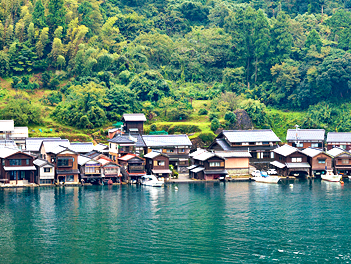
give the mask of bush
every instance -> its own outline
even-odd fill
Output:
[[[211,122],[211,130],[214,132],[218,130],[220,126],[220,123],[218,119],[216,118],[214,118]]]
[[[214,118],[218,118],[218,115],[214,113],[210,113],[209,115],[209,119],[211,122]]]
[[[202,133],[197,137],[199,138],[207,145],[211,144],[215,138],[217,136],[213,133],[211,132],[209,133]]]
[[[206,109],[202,108],[198,111],[199,116],[200,115],[207,115],[208,113],[208,111]]]
[[[156,125],[154,124],[153,123],[150,127],[151,131],[156,131],[157,129]]]
[[[183,133],[181,134],[192,133],[199,132],[202,130],[196,125],[190,125],[180,124],[178,125],[173,125],[169,128],[168,133],[173,134],[176,132]]]

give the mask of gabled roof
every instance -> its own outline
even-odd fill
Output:
[[[223,158],[248,158],[252,157],[250,153],[251,152],[245,151],[217,151],[214,153]]]
[[[12,120],[0,120],[0,131],[8,131],[6,132],[14,131],[14,121]]]
[[[93,147],[93,150],[101,152],[106,152],[104,151],[108,152],[108,145],[107,145],[100,143],[96,145]]]
[[[204,152],[200,154],[192,157],[194,158],[193,159],[202,161],[209,160],[207,159],[217,156],[214,153],[208,152]]]
[[[16,144],[13,140],[0,140],[0,148],[5,147],[11,148],[19,150]]]
[[[327,135],[327,142],[330,143],[335,142],[346,143],[350,143],[351,141],[351,132],[329,132]]]
[[[177,146],[192,146],[192,144],[190,140],[186,134],[183,134],[179,135],[143,135],[142,137],[147,147],[158,147]]]
[[[290,146],[286,144],[282,146],[273,150],[274,152],[283,156],[288,156],[295,152],[300,152],[297,148]]]
[[[84,155],[79,155],[78,158],[78,163],[81,167],[82,166],[88,163],[93,164],[97,164],[101,165],[102,164],[98,161],[89,157],[83,156]]]
[[[73,152],[75,154],[79,154],[71,150],[67,147],[63,146],[59,145],[61,146],[58,146],[54,148],[52,148],[49,152],[54,154],[57,155],[61,153],[62,152],[66,151]]]
[[[253,142],[280,142],[280,140],[276,135],[271,129],[264,129],[262,130],[223,130],[219,136],[218,137],[222,135],[227,138],[228,141],[232,143]]]
[[[29,151],[33,151],[38,152],[43,141],[59,141],[62,139],[58,137],[54,137],[52,138],[26,138],[25,140],[26,150]]]
[[[167,157],[168,157],[168,156],[162,153],[154,151],[153,151],[149,153],[145,155],[144,154],[144,158],[148,158],[152,159],[156,157],[161,155]]]
[[[325,134],[325,130],[323,129],[288,129],[287,134],[286,140],[292,141],[297,140],[297,141],[301,140],[318,141],[324,141]]]
[[[95,158],[101,155],[103,155],[101,152],[94,150],[90,152],[85,154],[85,156],[87,156],[91,158]]]
[[[34,160],[33,163],[33,164],[38,166],[39,167],[44,167],[42,166],[50,167],[54,167],[54,165],[50,163],[46,160],[39,158],[38,158]]]
[[[0,150],[0,158],[6,158],[16,153],[21,152],[17,149],[6,147],[1,147]]]
[[[326,152],[329,155],[333,157],[336,157],[344,153],[346,153],[350,155],[351,155],[350,153],[345,150],[341,148],[335,147],[337,148],[334,148]]]
[[[144,159],[134,154],[128,154],[124,156],[123,156],[117,159],[124,161],[128,161],[133,158],[137,158],[143,160],[144,160]]]
[[[147,121],[145,115],[141,113],[137,113],[135,114],[123,114],[123,119],[126,121],[145,121],[143,122]]]
[[[137,140],[138,139],[128,135],[121,135],[119,134],[117,135],[113,138],[109,140],[108,141],[108,142],[120,144],[136,144]]]
[[[86,153],[91,152],[94,148],[94,146],[92,142],[83,142],[79,143],[73,142],[72,144],[71,142],[69,148],[73,151],[79,153]]]
[[[48,141],[46,140],[42,141],[41,145],[39,149],[39,151],[41,147],[44,146],[44,149],[46,153],[52,152],[53,153],[57,154],[58,148],[60,146],[64,148],[68,148],[70,145],[70,143],[68,139],[60,139],[62,140]]]
[[[307,148],[301,151],[303,152],[303,153],[310,157],[314,157],[321,153],[323,153],[323,150],[319,149],[311,148]]]
[[[189,157],[193,157],[196,156],[205,152],[208,152],[204,149],[198,148],[197,150],[189,154]]]

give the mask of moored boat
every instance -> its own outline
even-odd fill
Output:
[[[142,176],[142,180],[141,184],[147,186],[158,187],[162,187],[164,183],[163,181],[159,181],[156,177],[157,176],[151,175],[144,175],[146,176]]]
[[[327,170],[326,173],[327,174],[321,175],[321,179],[326,181],[335,182],[339,182],[341,180],[342,176],[343,175],[340,175],[334,174],[332,170]]]
[[[253,180],[257,182],[266,183],[277,183],[281,180],[280,179],[278,176],[270,176],[265,172],[261,172],[260,175],[258,175],[254,177],[250,178]]]

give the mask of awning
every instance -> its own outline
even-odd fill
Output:
[[[36,167],[34,166],[4,166],[4,170],[7,171],[35,171],[36,169]]]
[[[272,161],[274,162],[270,162],[270,164],[281,169],[285,167],[286,167],[286,165],[277,161]]]
[[[335,165],[335,169],[342,169],[347,170],[351,170],[351,166],[339,166]]]
[[[172,173],[171,170],[167,169],[161,170],[162,169],[158,170],[154,169],[151,171],[156,174],[168,174]]]
[[[295,163],[286,163],[287,168],[309,168],[311,167],[309,163],[305,162],[297,162]]]
[[[74,170],[64,171],[57,171],[57,175],[63,175],[74,174],[78,174],[80,173],[78,169],[72,169]]]
[[[192,165],[188,167],[185,167],[189,170],[191,170],[197,167],[199,165]]]
[[[192,170],[191,171],[191,172],[196,173],[197,173],[204,170],[206,168],[201,167],[197,167],[199,168],[196,168]]]
[[[229,173],[225,170],[207,170],[203,173],[207,175],[210,174],[223,174],[227,175]]]

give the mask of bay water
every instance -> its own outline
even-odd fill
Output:
[[[251,182],[207,183],[197,183],[170,185],[160,188],[140,186],[126,186],[49,187],[8,189],[0,190],[0,263],[275,263],[351,263],[351,250],[349,246],[351,239],[351,183],[346,182],[344,186],[339,183],[331,183],[318,180],[310,181],[294,181],[278,184],[268,184]]]

